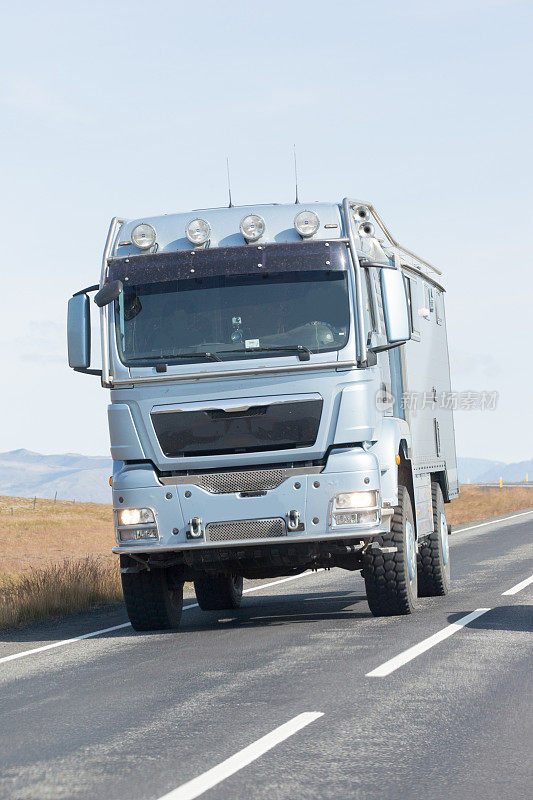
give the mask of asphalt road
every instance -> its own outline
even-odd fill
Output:
[[[185,611],[182,630],[177,633],[135,634],[129,626],[33,653],[28,651],[126,622],[123,608],[82,615],[4,635],[0,643],[0,798],[12,800],[160,800],[252,798],[269,800],[346,799],[412,800],[445,799],[521,800],[531,796],[533,724],[531,673],[533,581],[533,511],[488,524],[464,526],[450,536],[453,588],[446,598],[421,599],[416,615],[378,620],[370,615],[359,573],[325,571],[266,586],[252,585],[239,612],[203,612],[194,607]]]

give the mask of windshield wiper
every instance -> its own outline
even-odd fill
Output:
[[[137,360],[150,361],[161,359],[176,359],[199,358],[206,358],[215,361],[223,361],[215,353],[209,352],[187,352],[185,353],[166,353],[143,357]]]
[[[216,351],[220,353],[240,353],[244,352],[248,353],[259,352],[263,351],[268,352],[285,351],[292,352],[296,351],[300,361],[310,361],[311,350],[302,345],[288,345],[286,346],[276,346],[254,347],[247,348],[243,350],[228,350]]]

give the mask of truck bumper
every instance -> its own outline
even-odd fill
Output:
[[[386,531],[388,527],[382,525],[379,511],[374,522],[336,526],[332,514],[334,496],[341,492],[368,491],[380,492],[380,474],[375,458],[357,447],[359,458],[349,460],[348,465],[363,468],[338,471],[324,471],[318,474],[293,474],[276,488],[250,496],[245,493],[217,494],[209,492],[197,485],[184,483],[162,485],[151,467],[144,465],[124,469],[114,478],[113,493],[117,545],[112,551],[116,553],[149,553],[212,548],[240,547],[334,540],[366,540]],[[151,508],[156,521],[158,539],[121,542],[120,535],[125,528],[117,527],[118,511],[126,508]],[[190,538],[192,518],[201,521],[202,537]],[[347,466],[345,459],[336,466]]]

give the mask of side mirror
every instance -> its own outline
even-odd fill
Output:
[[[401,269],[381,268],[381,286],[383,302],[383,309],[388,343],[392,345],[403,343],[411,338],[408,304],[403,274]]]
[[[68,356],[68,362],[70,367],[76,369],[87,369],[90,365],[91,341],[90,314],[89,297],[85,294],[78,294],[69,299],[68,305],[67,330]]]
[[[100,308],[105,306],[116,300],[123,291],[123,283],[119,280],[114,280],[104,285],[96,294],[94,300],[95,304]]]

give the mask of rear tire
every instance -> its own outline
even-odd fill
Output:
[[[174,575],[173,569],[153,569],[134,573],[127,573],[121,574],[123,593],[128,616],[134,630],[139,631],[145,631],[177,629],[181,620],[183,601],[183,581]]]
[[[448,526],[446,518],[444,501],[440,485],[432,481],[433,532],[420,542],[418,556],[418,586],[419,596],[444,596],[449,592],[450,584],[450,564],[448,538]]]
[[[241,603],[243,591],[243,576],[218,574],[214,575],[203,573],[196,576],[194,583],[194,587],[199,606],[203,610],[213,610],[234,609],[239,607]]]
[[[411,614],[416,605],[417,589],[416,549],[415,529],[412,506],[408,491],[404,486],[398,485],[398,504],[394,510],[390,531],[375,540],[384,547],[397,546],[397,552],[391,554],[370,550],[365,553],[363,573],[369,607],[374,616],[389,616]]]

